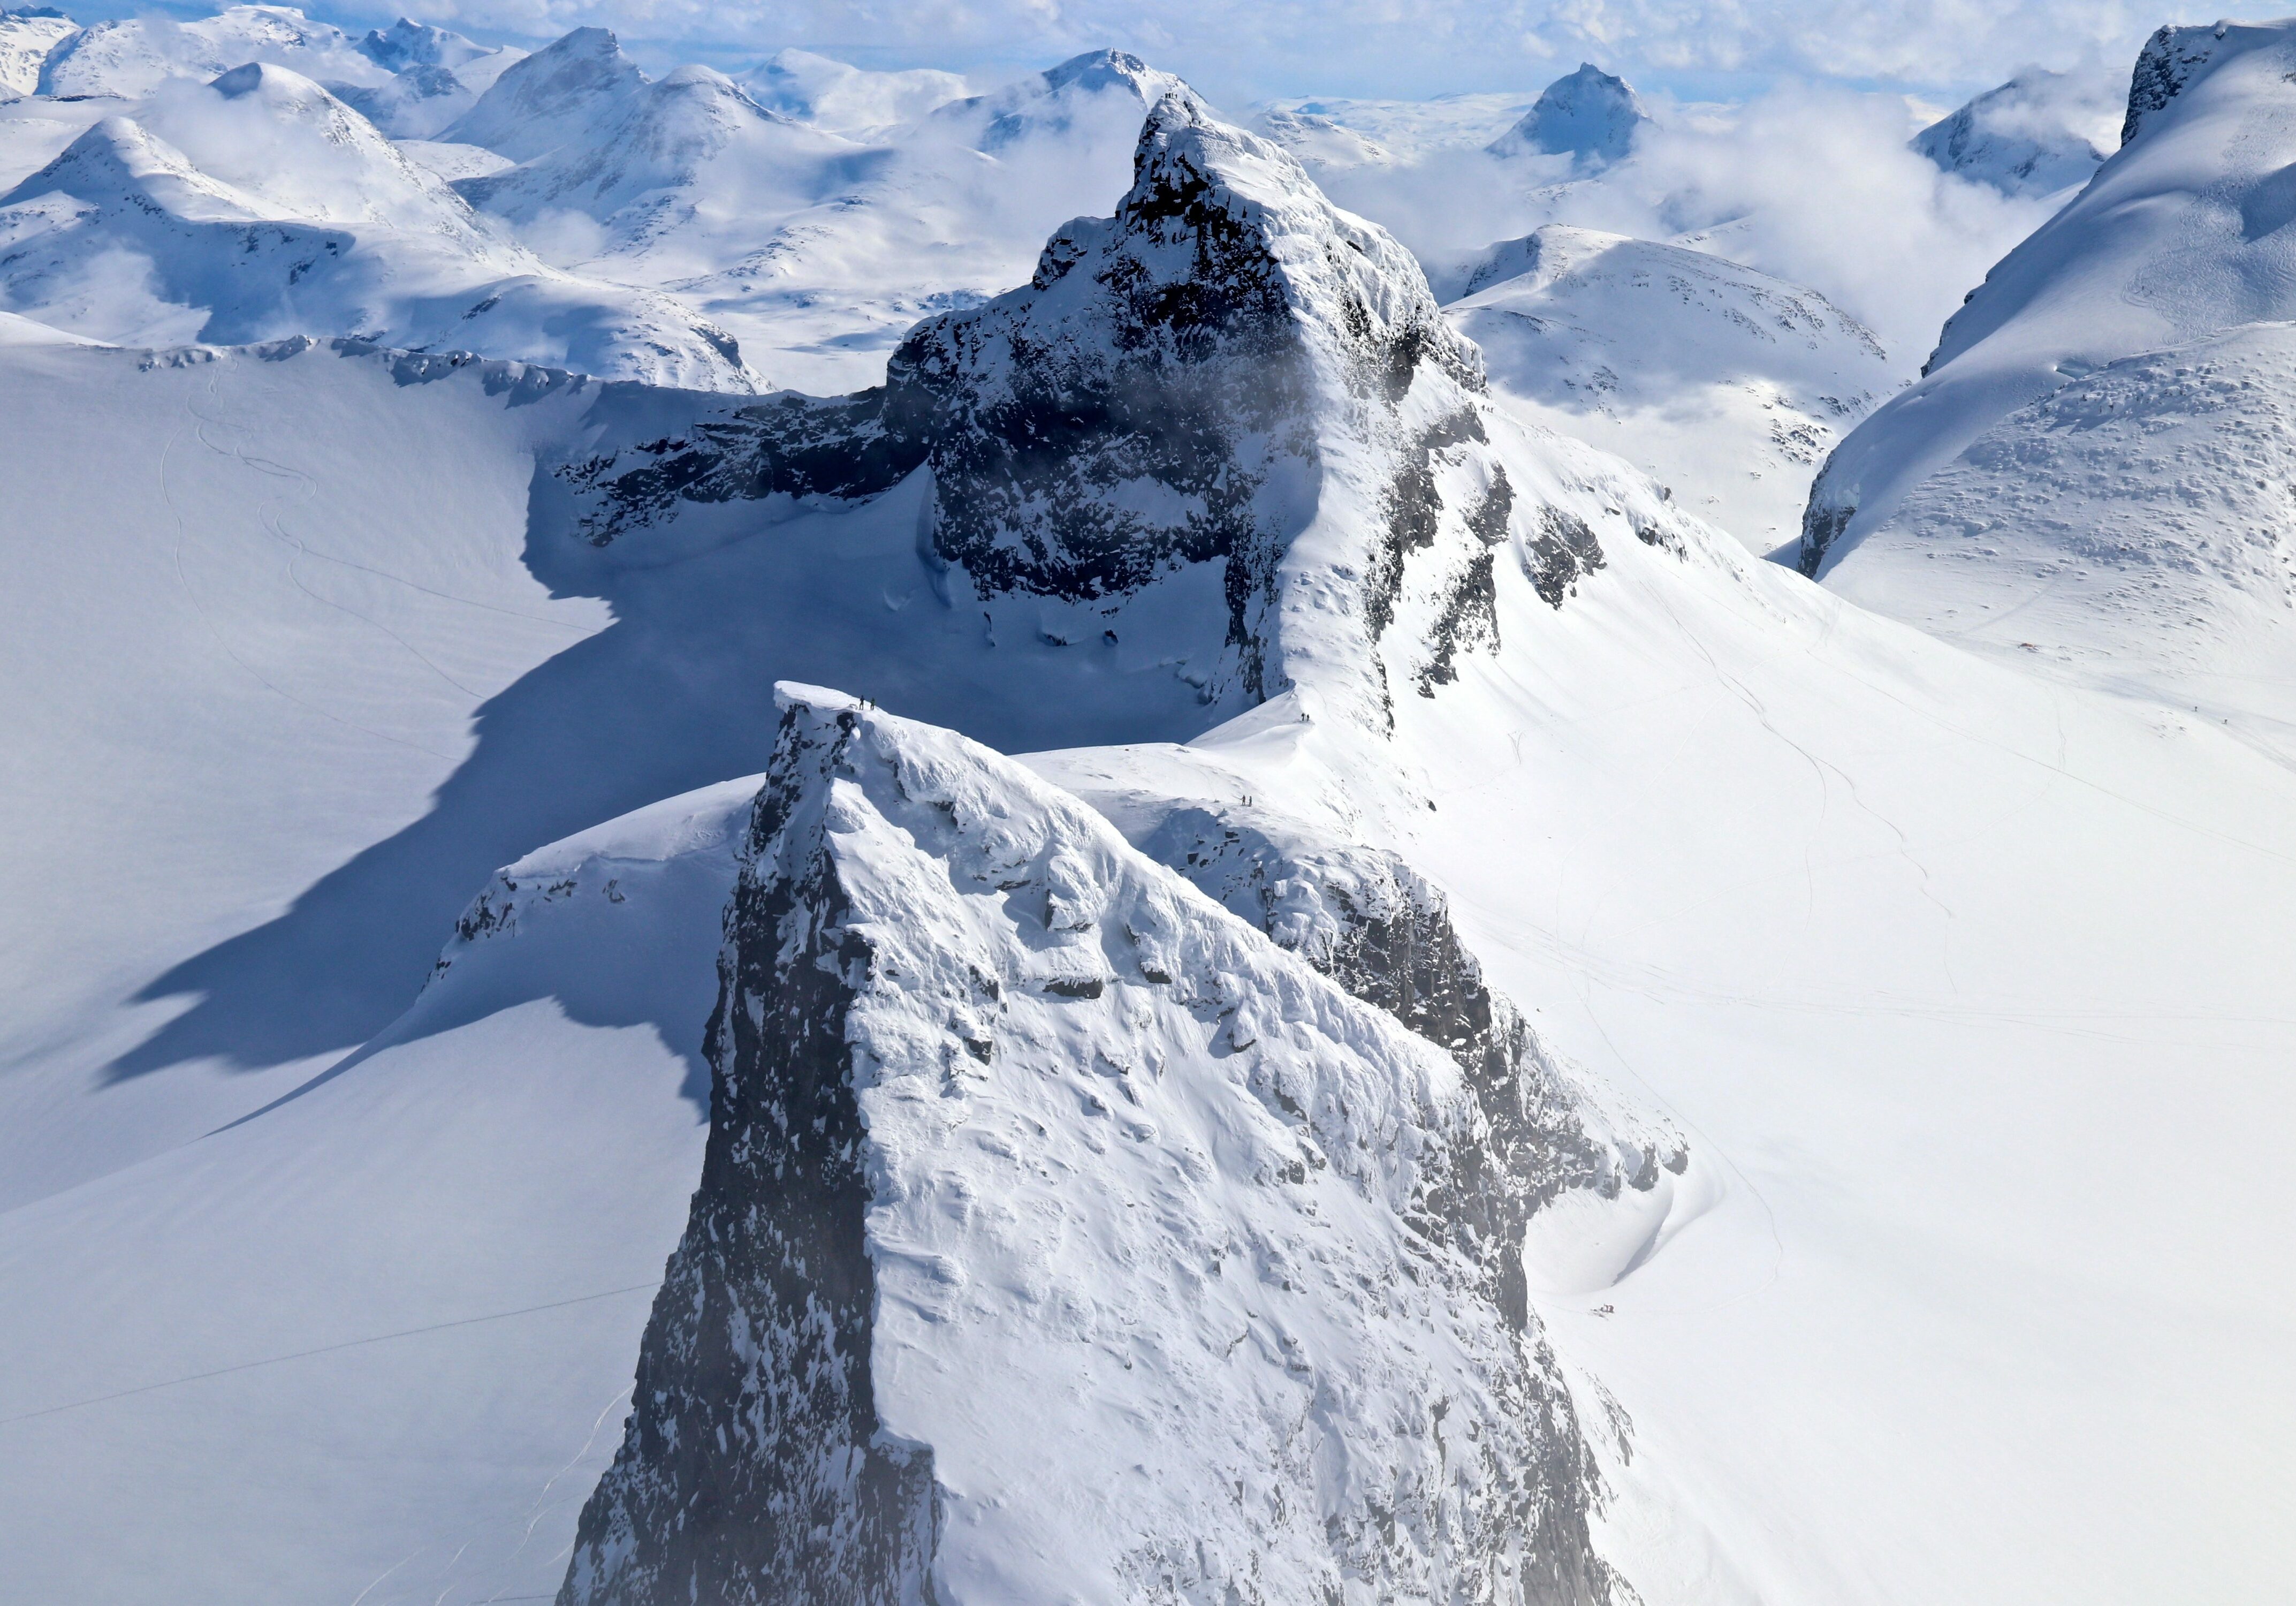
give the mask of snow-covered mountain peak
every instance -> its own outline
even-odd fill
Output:
[[[2285,177],[2296,158],[2296,21],[2164,30],[2145,45],[2131,85],[2129,136],[2081,194],[2002,259],[1946,325],[1919,383],[1890,401],[1842,444],[1815,486],[1805,531],[1805,564],[1815,567],[1838,542],[1886,516],[1902,494],[2004,416],[2076,377],[2130,355],[2157,350],[2244,323],[2296,317],[2296,191]]]
[[[51,7],[30,6],[15,9],[0,9],[0,96],[32,95],[37,87],[42,68],[50,54],[78,30],[78,26],[65,12]]]
[[[1638,95],[1622,78],[1603,72],[1591,63],[1582,63],[1576,71],[1548,85],[1527,114],[1488,148],[1497,155],[1526,152],[1572,156],[1583,166],[1597,168],[1626,157],[1639,129],[1651,120]]]
[[[1589,1531],[1602,1487],[1570,1396],[1521,1293],[1522,1175],[1493,1144],[1499,1124],[1452,1059],[1140,855],[1103,817],[998,754],[816,688],[781,686],[781,734],[742,844],[709,1042],[712,1127],[690,1219],[649,1323],[623,1447],[583,1513],[565,1601],[1152,1598],[1285,1601],[1339,1596],[1348,1581],[1377,1598],[1603,1603],[1624,1597]]]
[[[1172,75],[1153,69],[1140,57],[1120,50],[1106,49],[1081,54],[1046,70],[1042,75],[1046,86],[1055,92],[1071,87],[1094,94],[1115,87],[1128,90],[1150,105],[1177,86],[1180,81]]]
[[[375,88],[389,82],[390,71],[370,57],[351,36],[328,24],[314,21],[295,7],[273,5],[234,5],[207,17],[183,22],[155,16],[96,23],[69,38],[48,57],[40,74],[39,92],[47,95],[109,95],[136,100],[173,78],[208,79],[236,65],[255,60],[291,68],[319,81]]]
[[[2296,302],[2296,21],[2161,30],[2144,47],[2132,81],[2128,140],[2077,197],[1999,262],[1947,325],[1922,380],[1874,413],[1837,449],[1812,489],[1800,548],[1803,567],[1865,605],[2069,676],[2218,719],[2284,757],[2296,756],[2296,706],[2285,691],[2296,650],[2290,606],[2296,557],[2284,514],[2281,411],[2292,387],[2284,345]]]
[[[371,59],[396,74],[419,66],[452,70],[465,82],[482,87],[504,69],[522,58],[525,53],[502,46],[488,47],[456,33],[401,16],[389,29],[372,29],[362,38],[359,48]]]
[[[551,45],[509,66],[470,110],[439,136],[442,140],[482,145],[520,162],[539,156],[567,144],[591,136],[650,80],[622,52],[615,35],[603,28],[586,27],[572,30]]]
[[[1152,67],[1136,55],[1116,49],[1085,53],[989,95],[945,106],[935,115],[944,121],[979,123],[977,140],[984,149],[994,151],[1043,135],[1062,133],[1080,120],[1143,111],[1174,94],[1201,104],[1194,91],[1178,77]]]
[[[236,222],[268,217],[272,212],[256,198],[200,170],[184,153],[132,119],[116,115],[105,117],[84,130],[62,153],[0,197],[0,210],[51,196],[94,206],[120,201],[193,220]]]
[[[2287,23],[2238,24],[2222,21],[2213,25],[2162,26],[2146,41],[2134,67],[2121,131],[2121,144],[2128,145],[2158,121],[2158,115],[2195,83],[2226,63],[2251,52],[2285,45],[2288,33]]]
[[[204,86],[180,79],[161,86],[137,109],[141,121],[184,152],[202,170],[265,199],[283,215],[334,223],[385,223],[451,239],[480,258],[498,249],[486,229],[455,194],[430,173],[407,161],[372,124],[316,82],[276,64],[252,61],[231,69]]]
[[[2112,123],[2117,109],[2091,80],[2035,69],[1976,97],[1919,133],[1912,147],[1940,169],[1986,184],[2010,194],[2046,195],[2087,182],[2117,144]]]
[[[736,81],[707,66],[687,65],[652,83],[641,80],[596,97],[567,121],[582,120],[581,131],[564,144],[505,171],[461,182],[461,193],[490,212],[521,222],[577,210],[602,226],[589,254],[616,256],[626,264],[661,248],[679,264],[707,264],[718,240],[752,229],[758,215],[784,214],[811,200],[823,165],[856,149],[850,143],[763,107]],[[497,88],[514,90],[514,68]]]
[[[1545,608],[1563,609],[1615,539],[1676,556],[1711,536],[1618,464],[1565,447],[1505,417],[1488,399],[1480,353],[1445,322],[1417,261],[1386,232],[1333,206],[1282,148],[1212,119],[1192,95],[1160,100],[1140,129],[1133,184],[1110,217],[1076,219],[1052,236],[1028,285],[918,325],[892,356],[885,387],[832,402],[785,396],[666,433],[652,418],[562,466],[572,531],[597,546],[680,540],[646,531],[712,503],[875,497],[930,465],[923,543],[942,596],[956,612],[1054,643],[1155,641],[1216,719],[1310,688],[1323,728],[1384,742],[1408,693],[1433,700],[1496,644],[1498,593],[1521,582]],[[1520,579],[1496,577],[1503,551]]]

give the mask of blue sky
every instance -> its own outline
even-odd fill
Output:
[[[417,15],[489,39],[537,42],[587,22],[613,28],[642,62],[742,62],[793,45],[875,67],[931,65],[993,75],[1042,66],[1085,48],[1129,47],[1229,103],[1302,94],[1407,96],[1538,86],[1589,58],[1644,86],[1689,99],[1742,99],[1787,79],[1898,87],[1945,96],[2000,81],[2021,66],[2127,68],[2144,34],[2162,21],[2196,20],[2112,0],[440,0]],[[388,22],[398,6],[357,1],[306,8],[343,26]],[[66,8],[84,20],[153,11],[201,15],[211,8],[105,0]]]

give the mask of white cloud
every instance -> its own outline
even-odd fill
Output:
[[[1551,221],[1661,240],[1702,231],[1699,246],[1820,292],[1876,330],[1901,362],[1924,355],[1943,320],[1997,259],[2049,214],[2047,201],[2007,198],[1988,187],[1943,173],[1906,147],[1917,119],[1900,95],[1792,84],[1737,109],[1660,107],[1661,125],[1644,131],[1632,159],[1595,180],[1570,181],[1567,158],[1496,160],[1475,149],[1443,151],[1409,168],[1324,173],[1321,181],[1337,201],[1384,224],[1429,260],[1453,259]]]
[[[1808,76],[1954,85],[1998,82],[2025,62],[2065,66],[2100,52],[2125,63],[2158,14],[2113,0],[443,0],[424,9],[429,21],[540,38],[586,23],[611,27],[629,39],[722,54],[800,45],[878,66],[1041,65],[1078,50],[1112,45],[1133,49],[1221,96],[1340,93],[1407,95],[1536,85],[1580,54],[1628,74]],[[354,0],[340,12],[385,21],[399,9],[397,0]]]

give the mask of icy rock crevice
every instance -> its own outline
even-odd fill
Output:
[[[785,688],[783,727],[731,906],[712,1042],[714,1129],[690,1228],[649,1326],[625,1446],[586,1511],[562,1602],[668,1602],[1434,1599],[1587,1604],[1627,1597],[1588,1536],[1600,1482],[1554,1359],[1504,1276],[1513,1258],[1502,1138],[1457,1063],[1145,859],[1086,806],[962,737],[865,711],[832,694]],[[1364,936],[1335,947],[1365,975],[1431,975]]]

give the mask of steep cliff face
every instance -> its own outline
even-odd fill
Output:
[[[742,851],[710,1037],[713,1132],[690,1223],[649,1325],[625,1445],[587,1508],[562,1602],[982,1602],[1089,1598],[1261,1602],[1413,1598],[1594,1603],[1618,1593],[1588,1535],[1601,1486],[1569,1396],[1520,1293],[1522,1190],[1507,1124],[1455,1061],[1152,863],[1090,809],[983,748],[820,692],[785,687],[782,737]],[[1400,971],[1362,934],[1333,951],[1368,989]]]

